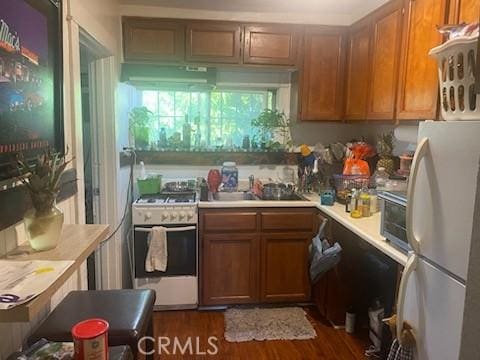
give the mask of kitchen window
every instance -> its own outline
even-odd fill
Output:
[[[245,137],[254,140],[258,138],[257,130],[251,126],[251,120],[255,118],[265,109],[275,109],[276,89],[218,89],[210,91],[194,91],[159,89],[158,90],[141,90],[141,105],[147,107],[153,114],[153,122],[150,135],[150,146],[158,146],[158,141],[161,136],[161,132],[165,132],[168,139],[182,137],[184,125],[188,124],[191,129],[191,149],[241,148]]]

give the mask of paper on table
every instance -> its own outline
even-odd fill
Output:
[[[74,261],[43,261],[39,260],[25,261],[20,261],[0,260],[0,309],[9,309],[29,301],[43,292],[59,277],[63,274],[66,269],[74,263]]]

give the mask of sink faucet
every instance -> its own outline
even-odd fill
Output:
[[[250,175],[248,179],[249,179],[249,191],[253,191],[254,185],[254,175]]]

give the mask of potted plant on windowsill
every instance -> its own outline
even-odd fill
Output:
[[[57,153],[47,150],[37,158],[36,162],[32,167],[25,161],[22,153],[18,156],[16,164],[19,174],[18,180],[24,184],[31,198],[33,207],[24,214],[24,223],[27,237],[33,250],[41,251],[54,248],[58,243],[64,221],[64,214],[56,205],[56,199],[60,189],[60,179],[67,166],[70,161],[66,161],[65,154]]]
[[[151,121],[153,114],[147,107],[142,106],[140,107],[136,107],[131,110],[129,114],[129,129],[132,136],[134,140],[135,148],[144,150],[148,149],[150,142],[150,129]]]
[[[288,151],[293,146],[293,142],[291,138],[290,127],[290,120],[286,117],[285,113],[278,110],[265,109],[259,116],[251,121],[251,125],[259,131],[261,147],[269,150],[276,151],[283,150]]]

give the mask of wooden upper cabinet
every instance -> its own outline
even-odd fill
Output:
[[[345,85],[345,111],[344,115],[346,120],[362,120],[366,118],[367,104],[369,85],[370,63],[370,47],[371,21],[366,21],[353,26],[350,30],[348,40],[347,78]]]
[[[345,58],[344,53],[344,42],[345,34],[344,30],[331,27],[320,27],[307,29],[304,36],[304,52],[303,71],[301,83],[301,105],[300,116],[301,120],[341,120],[342,116],[343,81],[344,67]]]
[[[283,65],[288,65],[292,66],[297,63],[299,40],[299,31],[297,26],[279,25],[246,25],[244,31],[244,55],[243,60],[245,64]]]
[[[403,10],[403,3],[400,1],[393,1],[375,13],[373,20],[372,45],[371,54],[370,87],[367,114],[367,119],[378,119],[387,120],[395,118],[396,99],[398,82],[398,61],[401,51],[400,47],[401,43]]]
[[[397,110],[397,119],[435,119],[437,115],[438,89],[437,62],[428,55],[430,49],[441,44],[442,38],[435,27],[439,24],[445,24],[447,7],[446,0],[409,0],[405,18],[402,45]]]
[[[241,63],[241,25],[230,23],[202,22],[194,23],[187,24],[186,57],[187,61],[194,62],[221,63],[226,63],[237,64]]]
[[[185,28],[183,24],[177,21],[151,18],[141,18],[123,17],[123,35],[124,57],[125,61],[130,61],[149,62],[153,63],[158,62],[174,62],[183,61],[185,56]]]
[[[451,9],[449,21],[451,23],[469,23],[478,22],[480,18],[480,0],[451,0]]]

